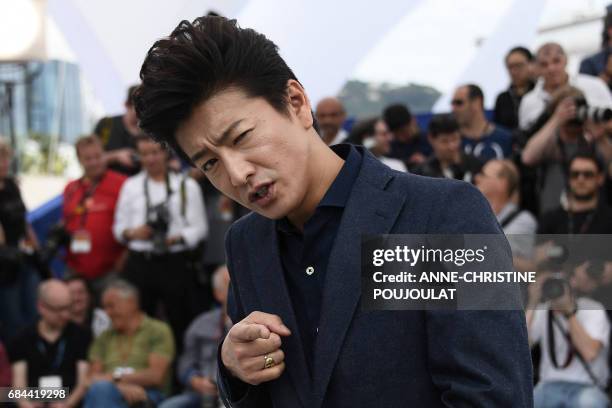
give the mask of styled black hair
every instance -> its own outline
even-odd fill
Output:
[[[605,165],[602,159],[597,153],[590,149],[586,148],[583,148],[571,156],[568,166],[570,169],[575,159],[584,159],[592,161],[596,165],[598,173],[601,173],[605,171]]]
[[[251,29],[240,28],[235,21],[217,16],[197,17],[193,22],[181,21],[170,36],[155,42],[148,52],[140,72],[142,84],[135,92],[134,99],[140,127],[158,141],[173,148],[187,163],[192,162],[176,143],[175,134],[180,124],[188,119],[195,107],[228,87],[237,87],[251,97],[263,97],[277,112],[288,115],[287,81],[297,79],[278,52],[278,47],[263,35]]]
[[[441,134],[446,134],[455,132],[459,130],[459,126],[455,117],[451,114],[437,114],[432,117],[429,123],[428,127],[428,131],[430,135],[434,138]]]
[[[386,123],[390,131],[394,131],[410,123],[412,119],[412,115],[410,111],[406,105],[402,104],[394,104],[386,107],[383,112],[383,119]]]
[[[482,90],[478,85],[474,84],[468,84],[464,86],[466,86],[468,90],[468,97],[471,101],[475,99],[480,98],[484,106],[484,95]]]
[[[521,54],[530,62],[534,61],[534,57],[531,51],[525,47],[521,46],[515,46],[517,47],[513,47],[506,55],[506,59],[505,57],[506,61],[510,55],[515,53],[519,53]]]

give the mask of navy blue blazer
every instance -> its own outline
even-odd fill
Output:
[[[222,372],[218,382],[225,405],[237,407],[321,408],[392,407],[532,407],[532,369],[524,312],[518,311],[365,311],[359,306],[361,291],[360,252],[362,234],[462,234],[503,234],[488,203],[476,188],[468,183],[445,179],[436,179],[397,172],[380,163],[374,156],[360,148],[363,158],[362,165],[346,207],[330,257],[324,288],[318,336],[316,340],[312,378],[309,374],[291,301],[284,281],[274,221],[253,213],[234,223],[226,237],[226,252],[231,281],[228,309],[232,322],[238,322],[255,310],[278,315],[293,333],[282,341],[287,369],[278,379],[249,388],[240,401],[230,401],[230,384]]]

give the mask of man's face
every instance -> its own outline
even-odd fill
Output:
[[[375,142],[376,142],[375,147],[377,154],[383,156],[389,154],[391,148],[391,144],[392,136],[386,124],[383,120],[378,120],[375,124],[374,128],[374,132]]]
[[[452,111],[456,119],[460,126],[467,126],[471,121],[476,111],[480,109],[478,100],[470,100],[467,87],[459,87],[456,91],[451,102]]]
[[[80,313],[84,310],[88,309],[90,305],[90,297],[84,282],[80,280],[74,280],[67,283],[71,295],[72,301],[72,312],[76,314]]]
[[[563,85],[566,78],[566,72],[567,58],[560,52],[555,50],[539,54],[537,57],[537,61],[539,74],[543,77],[546,87],[553,89]]]
[[[78,152],[78,158],[80,163],[84,170],[84,174],[87,178],[96,179],[100,177],[106,170],[106,165],[104,159],[104,152],[102,146],[97,143],[92,143],[81,147]]]
[[[458,131],[455,132],[438,134],[436,137],[430,136],[429,139],[431,145],[435,156],[438,160],[447,162],[454,161],[460,153],[461,137]]]
[[[124,118],[127,123],[132,126],[136,127],[138,123],[138,120],[134,105],[133,104],[129,104],[125,104],[126,111],[124,115]]]
[[[123,296],[117,289],[112,288],[105,291],[102,298],[102,304],[105,311],[108,315],[111,321],[113,328],[119,331],[123,331],[127,329],[131,319],[138,313],[138,306],[136,298]]]
[[[577,158],[572,161],[569,173],[569,183],[572,196],[578,199],[590,199],[594,197],[600,187],[603,183],[603,175],[599,173],[596,165],[592,160],[581,158]]]
[[[328,137],[330,138],[336,135],[341,128],[346,118],[346,115],[343,107],[339,101],[333,98],[326,98],[317,105],[316,116],[318,123],[324,137]]]
[[[530,64],[528,60],[525,55],[519,52],[514,52],[509,55],[506,60],[506,66],[510,76],[513,85],[522,85],[528,82],[530,78]]]
[[[50,327],[62,330],[70,320],[72,303],[69,291],[67,290],[54,290],[38,301],[38,311],[42,320]]]
[[[166,171],[168,157],[166,150],[159,144],[152,140],[145,139],[147,140],[140,140],[137,145],[137,151],[139,155],[143,169],[149,174],[153,174],[157,175]]]
[[[498,176],[501,169],[501,164],[494,161],[489,161],[483,167],[480,173],[475,176],[475,183],[479,190],[486,196],[504,194],[506,187],[503,179]]]
[[[302,93],[304,103],[299,105],[297,99],[303,91],[297,83],[292,83],[288,88],[289,99],[288,114],[279,113],[265,99],[248,97],[242,90],[233,88],[223,90],[195,108],[191,116],[177,130],[177,142],[186,154],[191,157],[195,165],[204,171],[210,181],[219,191],[248,208],[268,218],[279,219],[299,210],[314,182],[310,177],[315,166],[319,166],[311,156],[312,140],[309,131],[312,127],[312,117],[310,113],[310,106]]]

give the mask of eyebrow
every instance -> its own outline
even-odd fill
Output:
[[[230,125],[222,132],[221,136],[215,144],[224,144],[227,139],[235,130],[240,124],[244,120],[240,119]],[[207,153],[207,149],[204,147],[193,155],[190,159],[194,163],[201,158]]]

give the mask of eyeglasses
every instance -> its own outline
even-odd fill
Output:
[[[70,311],[71,307],[71,304],[63,305],[59,305],[55,306],[43,301],[42,304],[49,310],[56,313],[62,313],[60,312]]]
[[[570,171],[569,175],[571,179],[576,179],[582,176],[586,179],[591,179],[595,177],[596,173],[593,171],[588,170],[586,171]]]
[[[462,106],[465,102],[465,100],[459,99],[455,99],[451,100],[451,105],[454,106]]]

